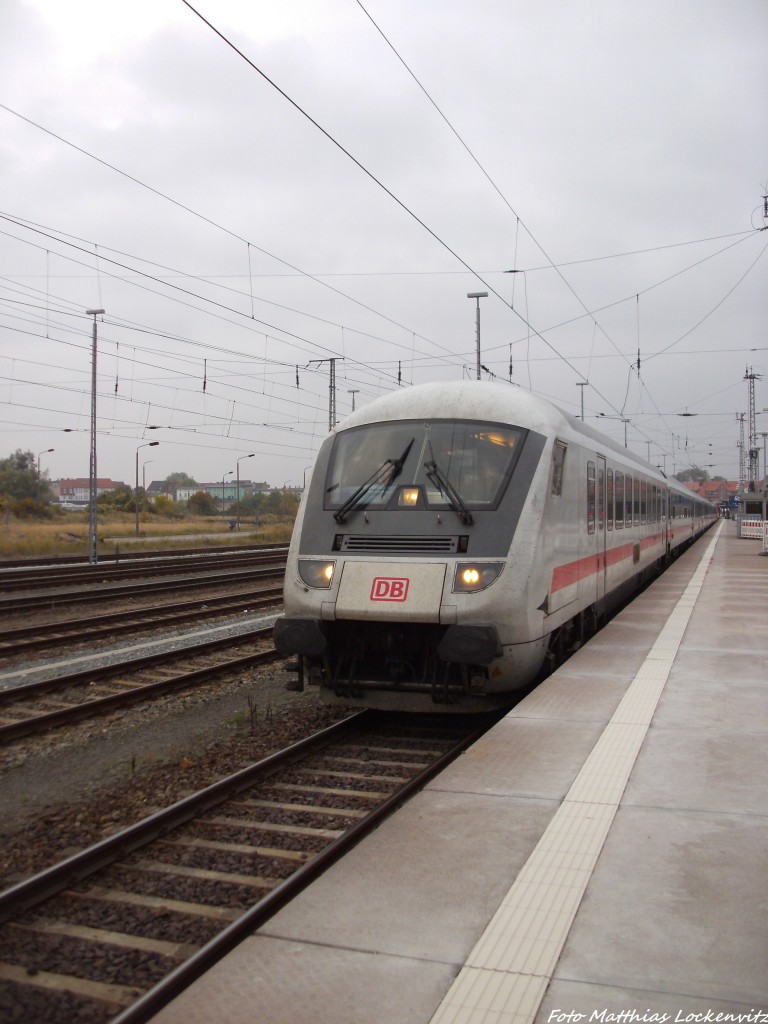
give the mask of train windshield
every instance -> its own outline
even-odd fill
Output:
[[[492,509],[498,504],[508,481],[521,444],[523,431],[504,424],[453,421],[404,421],[368,425],[340,432],[336,438],[326,481],[325,507],[329,509],[383,508],[388,506],[400,491],[412,489],[415,507],[442,508]]]

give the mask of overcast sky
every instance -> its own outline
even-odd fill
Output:
[[[489,291],[480,308],[483,374],[533,391],[578,415],[582,391],[586,420],[671,472],[695,464],[732,479],[738,477],[739,414],[747,411],[746,371],[757,373],[757,410],[768,406],[764,192],[768,191],[766,132],[768,6],[764,0],[539,0],[215,0],[92,0],[3,0],[0,9],[0,458],[19,448],[35,452],[51,479],[89,475],[92,308],[107,311],[98,320],[98,474],[134,484],[136,452],[148,483],[176,470],[210,482],[240,468],[241,478],[300,484],[329,426],[329,358],[336,358],[336,419],[397,386],[475,376],[475,303],[467,292]],[[759,414],[756,429],[768,431],[768,413]]]

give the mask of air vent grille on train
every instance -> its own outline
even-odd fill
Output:
[[[379,553],[390,552],[399,554],[428,553],[454,553],[466,549],[460,542],[462,538],[455,536],[402,536],[342,535],[337,537],[333,548],[346,552],[370,552]]]

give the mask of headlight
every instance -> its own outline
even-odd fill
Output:
[[[420,487],[403,487],[398,491],[398,507],[417,507],[420,502]]]
[[[457,563],[455,571],[453,586],[453,592],[464,593],[469,593],[481,591],[491,585],[500,575],[504,566],[503,562],[482,563],[468,563]]]
[[[298,559],[298,573],[305,585],[314,589],[326,589],[330,588],[333,578],[335,567],[335,560]]]

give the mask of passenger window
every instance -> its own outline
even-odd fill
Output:
[[[615,475],[615,515],[616,529],[622,529],[624,525],[624,473],[617,471]]]
[[[587,467],[587,524],[588,534],[595,533],[596,490],[595,463],[588,460]]]
[[[614,473],[613,469],[607,469],[607,492],[606,496],[607,502],[607,528],[609,531],[613,529],[614,521]]]
[[[627,474],[625,481],[625,521],[627,528],[631,528],[633,524],[633,478]]]
[[[561,496],[563,484],[565,455],[567,447],[563,442],[556,440],[553,449],[552,464],[551,495]]]

